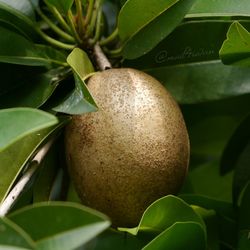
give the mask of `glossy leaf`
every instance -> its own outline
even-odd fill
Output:
[[[5,150],[0,153],[0,160],[1,164],[0,171],[1,180],[0,191],[0,201],[1,203],[12,186],[21,171],[25,165],[27,163],[34,153],[39,147],[42,144],[53,134],[57,132],[64,126],[68,119],[63,119],[58,125],[52,126],[38,131],[34,133],[29,134],[20,140],[17,141]],[[13,161],[13,155],[16,158]]]
[[[52,109],[56,111],[69,114],[82,114],[84,113],[97,111],[97,106],[93,98],[89,92],[84,82],[77,73],[74,74],[75,78],[75,88],[71,94],[61,103],[57,106]]]
[[[167,196],[159,199],[150,205],[145,211],[139,223],[138,227],[132,228],[120,228],[121,231],[125,231],[130,233],[134,235],[137,235],[139,231],[158,233],[163,231],[172,225],[176,222],[183,222],[190,221],[198,223],[204,228],[204,223],[202,220],[194,211],[189,205],[179,198],[171,195]]]
[[[0,31],[1,35],[0,40],[0,62],[11,63],[16,64],[36,66],[49,66],[52,64],[61,64],[61,62],[52,57],[48,57],[48,53],[44,53],[41,51],[41,47],[37,47],[31,42],[24,37],[7,29],[0,26]]]
[[[0,24],[2,23],[6,25],[7,24],[8,26],[13,28],[20,33],[30,38],[37,38],[37,32],[36,34],[35,26],[31,19],[21,12],[16,9],[20,7],[21,6],[18,6],[19,1],[12,0],[12,5],[11,7],[8,3],[7,5],[8,0],[3,1],[1,0],[0,3]],[[13,8],[13,3],[16,7],[17,8]],[[27,11],[26,9],[25,12]]]
[[[78,48],[75,48],[69,55],[67,58],[67,61],[68,63],[74,71],[74,72],[78,74],[82,80],[85,80],[87,76],[95,71],[93,66],[86,52]]]
[[[205,62],[219,59],[218,52],[226,36],[227,31],[232,21],[218,21],[214,20],[209,22],[202,20],[198,21],[192,21],[184,22],[177,27],[173,32],[155,47],[155,48],[145,55],[139,58],[132,60],[126,60],[122,65],[138,68],[145,70],[149,70],[155,68],[159,68],[172,65],[180,65],[196,62]]]
[[[123,57],[132,59],[143,55],[149,51],[168,35],[173,31],[176,26],[180,23],[184,16],[187,12],[194,2],[194,0],[179,0],[157,1],[152,6],[152,2],[148,0],[143,2],[142,6],[141,1],[137,0],[128,0],[122,8],[119,15],[118,20],[118,26],[119,34],[122,40],[127,41],[123,50]]]
[[[250,133],[249,129],[250,123],[250,115],[248,115],[242,120],[240,122],[232,135],[225,148],[222,155],[220,165],[220,169],[222,174],[224,174],[234,169],[241,154],[246,146],[250,140]]]
[[[2,64],[2,68],[0,65],[0,74],[2,71],[2,78],[0,86],[0,108],[23,107],[28,107],[37,108],[44,104],[50,97],[57,87],[61,79],[60,74],[64,74],[64,71],[60,69],[53,69],[45,72],[29,67],[25,68],[10,64]]]
[[[58,121],[56,117],[48,113],[38,110],[26,108],[15,108],[11,109],[6,109],[0,110],[0,132],[1,136],[0,145],[0,152],[2,151],[15,142],[21,139],[27,135],[52,126],[58,123]]]
[[[0,0],[0,4],[3,3],[7,4],[9,6],[19,12],[25,15],[33,20],[35,20],[35,14],[34,7],[32,6],[37,6],[38,4],[38,0],[31,0],[33,1],[27,0],[17,0],[19,1],[13,0]]]
[[[226,36],[226,33],[231,23],[230,21],[189,21],[179,26],[165,39],[151,51],[144,56],[134,60],[125,60],[122,67],[129,67],[136,68],[143,70],[159,79],[180,103],[197,103],[206,101],[217,100],[249,93],[250,91],[250,73],[248,69],[243,67],[236,67],[226,66],[221,63],[219,59],[219,50]],[[245,22],[245,26],[249,27],[249,23]]]
[[[250,66],[250,33],[238,22],[234,22],[230,27],[227,34],[227,38],[223,44],[221,49],[220,52],[220,56],[224,64],[229,64],[243,66]]]
[[[153,250],[158,249],[156,250],[175,249],[184,249],[201,250],[205,250],[206,248],[206,240],[204,232],[204,230],[199,223],[191,222],[176,222],[171,226],[164,231],[155,238],[148,244],[142,249],[145,250]]]
[[[49,203],[38,203],[20,210],[10,215],[9,218],[26,231],[36,243],[36,249],[43,250],[63,250],[74,249],[86,243],[110,226],[110,223],[107,217],[102,214],[91,209],[74,203],[58,202],[51,202]]]
[[[231,66],[224,66],[220,61],[209,61],[211,62],[199,63],[192,63],[185,65],[181,65],[151,69],[147,71],[147,72],[157,78],[172,94],[178,102],[188,104],[223,99],[228,97],[232,97],[250,93],[250,71],[246,68]]]
[[[31,249],[34,247],[34,243],[30,236],[18,226],[11,221],[6,218],[0,218],[0,226],[1,230],[0,235],[0,249],[21,250]]]
[[[250,7],[249,2],[248,0],[234,1],[236,0],[212,0],[214,1],[208,0],[197,0],[194,4],[190,10],[187,15],[187,17],[197,17],[226,16],[249,16],[250,11]]]
[[[47,0],[47,2],[56,7],[60,12],[67,13],[70,9],[74,1],[75,0]]]

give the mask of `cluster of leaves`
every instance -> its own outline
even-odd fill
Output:
[[[37,150],[54,137],[58,138],[10,213],[0,219],[0,248],[21,249],[134,249],[237,249],[244,250],[250,248],[249,234],[250,228],[250,173],[249,169],[250,135],[249,129],[250,119],[249,111],[250,97],[250,35],[247,31],[250,27],[250,4],[248,0],[160,0],[156,1],[146,0],[43,0],[0,0],[0,145],[0,209],[9,193],[28,167]],[[190,170],[180,196],[167,196],[153,203],[145,212],[137,228],[111,229],[109,218],[79,204],[68,176],[62,156],[62,130],[72,115],[95,111],[97,107],[85,84],[88,77],[98,69],[93,51],[96,44],[101,46],[114,65],[137,68],[151,74],[161,81],[181,105],[189,132],[191,144],[191,155]]]

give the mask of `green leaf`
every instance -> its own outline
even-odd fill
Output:
[[[38,5],[38,0],[31,0],[33,1],[27,0],[17,0],[19,1],[13,0],[0,0],[0,4],[4,3],[6,4],[17,11],[23,13],[21,14],[25,15],[33,20],[35,20],[35,12],[33,6],[33,5],[36,6]]]
[[[61,103],[52,109],[56,111],[69,114],[82,114],[84,113],[97,111],[97,106],[93,98],[88,90],[86,85],[79,75],[75,73],[74,75],[75,79],[75,88],[71,94]]]
[[[48,3],[54,6],[59,10],[57,11],[63,12],[65,14],[69,11],[72,6],[72,5],[74,1],[75,0],[46,0]]]
[[[242,95],[250,93],[250,72],[248,68],[244,68],[232,66],[226,66],[218,61],[210,61],[212,62],[194,63],[165,67],[145,71],[158,79],[158,80],[162,82],[179,103],[189,104],[196,103],[201,103],[201,102],[218,100]]]
[[[51,66],[51,64],[61,64],[61,61],[56,60],[54,57],[59,58],[55,55],[52,57],[48,57],[48,50],[50,50],[51,55],[52,48],[46,50],[44,46],[42,47],[38,47],[30,41],[24,37],[14,32],[0,26],[0,31],[1,35],[0,40],[0,62],[11,63],[16,64],[36,66]],[[46,52],[44,54],[44,49]]]
[[[61,79],[60,74],[64,74],[64,70],[60,69],[54,69],[44,72],[39,69],[27,67],[12,65],[14,64],[0,64],[0,74],[2,74],[2,78],[0,86],[0,108],[23,107],[28,107],[37,108],[44,104],[50,97],[57,87]]]
[[[47,128],[38,131],[34,133],[29,134],[20,140],[17,141],[9,147],[0,153],[0,163],[1,161],[0,174],[1,178],[0,183],[0,202],[2,202],[10,189],[23,168],[29,160],[39,147],[41,145],[52,135],[62,128],[69,119],[64,119],[57,125],[51,126]],[[13,157],[16,159],[13,161]]]
[[[74,72],[78,74],[82,80],[85,80],[87,76],[95,71],[93,66],[86,52],[78,48],[76,48],[68,55],[67,60],[67,62],[71,67],[74,71]]]
[[[70,54],[67,58],[67,62],[71,67],[74,73],[75,84],[75,88],[63,101],[53,108],[54,111],[70,114],[84,114],[82,113],[97,111],[97,106],[86,85],[84,80],[92,73],[94,72],[93,66],[87,54],[82,50],[76,47]]]
[[[31,239],[29,235],[18,226],[11,221],[6,218],[0,218],[0,229],[1,227],[0,236],[0,249],[3,250],[22,250],[29,249],[33,248],[34,244],[33,240]]]
[[[29,206],[9,215],[9,218],[26,231],[33,239],[36,243],[36,249],[43,250],[65,250],[74,249],[86,243],[110,226],[110,221],[104,215],[89,208],[74,203],[58,202],[51,202],[49,203],[39,203]]]
[[[227,34],[227,38],[223,44],[221,49],[220,52],[220,56],[224,64],[229,64],[243,66],[250,66],[250,33],[238,22],[234,22],[230,27]]]
[[[165,87],[169,90],[178,102],[183,103],[198,103],[206,101],[212,101],[245,94],[250,93],[250,72],[247,68],[241,67],[224,66],[219,59],[219,50],[226,36],[226,33],[232,21],[190,21],[184,23],[179,26],[165,39],[151,51],[144,56],[134,60],[125,60],[122,67],[130,67],[139,69],[145,71],[160,80]],[[249,27],[249,22],[245,22],[245,26]]]
[[[176,222],[171,226],[164,231],[155,238],[148,244],[142,249],[145,250],[153,250],[158,249],[156,250],[177,249],[184,249],[201,250],[205,250],[206,248],[206,239],[205,235],[204,230],[199,223],[189,222]]]
[[[122,8],[119,15],[118,20],[118,26],[119,34],[122,40],[127,41],[123,50],[123,57],[131,59],[141,56],[149,51],[168,35],[174,30],[174,29],[181,21],[194,2],[196,0],[178,0],[158,1],[153,4],[152,5],[152,1],[148,0],[144,1],[143,4],[138,0],[128,0]]]
[[[186,17],[212,17],[217,16],[215,17],[226,16],[249,16],[250,14],[250,8],[249,1],[247,0],[236,1],[234,0],[212,0],[214,1],[208,0],[197,0],[192,7],[188,13]]]
[[[28,108],[15,108],[11,109],[6,109],[0,110],[0,132],[1,136],[0,145],[0,152],[2,151],[15,142],[21,139],[27,135],[52,126],[58,123],[58,121],[56,117],[52,115],[42,111]]]
[[[185,222],[190,221],[198,223],[204,228],[204,223],[202,220],[194,211],[190,206],[178,197],[171,195],[167,196],[159,199],[150,205],[145,211],[139,223],[138,227],[132,228],[120,228],[119,230],[128,232],[134,235],[137,235],[139,231],[149,232],[154,233],[159,233],[163,231],[172,225],[176,222]]]
[[[24,14],[16,9],[21,7],[16,5],[22,1],[18,1],[12,0],[12,5],[11,7],[8,3],[7,5],[8,0],[3,1],[0,1],[0,24],[3,23],[13,28],[29,38],[37,38],[37,31],[36,33],[34,22]],[[16,7],[17,8],[13,8],[13,3]]]

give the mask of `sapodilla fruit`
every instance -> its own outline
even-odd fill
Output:
[[[99,108],[97,112],[73,116],[72,121],[66,128],[65,136],[66,154],[68,167],[77,191],[84,204],[105,213],[111,218],[113,226],[130,227],[137,225],[144,211],[152,202],[161,197],[170,194],[174,194],[178,192],[182,184],[187,171],[189,159],[189,142],[187,130],[180,109],[172,97],[158,81],[146,73],[130,68],[118,68],[96,73],[88,82],[88,87]]]

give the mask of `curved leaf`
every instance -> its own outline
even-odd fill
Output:
[[[86,79],[87,76],[95,71],[93,66],[86,52],[78,48],[76,48],[68,55],[67,60],[68,63],[74,71],[74,72],[78,74],[82,80]]]
[[[0,152],[15,142],[27,135],[35,132],[52,126],[58,123],[58,121],[56,117],[48,113],[38,110],[27,108],[14,108],[12,109],[6,109],[0,110],[0,132],[1,136],[0,143]]]
[[[97,106],[87,87],[84,80],[92,73],[94,72],[93,66],[87,54],[82,50],[76,47],[69,55],[67,58],[67,62],[71,67],[74,73],[75,84],[75,88],[63,101],[53,108],[54,111],[70,114],[84,114],[82,113],[97,111]]]
[[[6,70],[2,75],[3,77],[1,81],[0,88],[0,108],[24,107],[28,107],[37,108],[44,104],[50,97],[57,87],[61,79],[60,74],[64,75],[64,70],[58,69],[53,69],[46,72],[40,72],[39,68],[37,71],[33,68],[27,67],[18,67],[11,64],[7,64],[0,66],[0,72]]]
[[[138,227],[132,228],[121,228],[118,230],[128,232],[134,235],[137,235],[139,231],[150,232],[155,233],[159,233],[163,231],[168,228],[176,222],[180,222],[191,221],[198,223],[205,229],[204,223],[200,217],[200,216],[196,214],[192,208],[186,203],[178,197],[171,195],[167,196],[159,199],[153,203],[147,208],[142,216]]]
[[[6,218],[0,218],[0,226],[1,230],[0,237],[0,249],[21,250],[29,249],[33,248],[35,244],[28,234],[24,231],[18,226],[11,221]]]
[[[141,56],[149,51],[168,35],[173,31],[176,26],[180,23],[186,13],[193,4],[195,0],[178,0],[158,1],[153,4],[152,5],[152,1],[147,0],[142,3],[138,0],[128,0],[122,8],[119,14],[118,19],[118,28],[121,39],[127,41],[123,50],[123,57],[131,59]]]
[[[155,238],[148,244],[142,249],[145,250],[153,250],[158,249],[156,250],[177,249],[184,249],[201,250],[205,250],[206,248],[206,239],[204,230],[199,223],[191,222],[176,222],[171,226],[164,231]]]
[[[16,9],[5,3],[10,1],[6,0],[4,2],[0,0],[0,23],[3,22],[8,24],[15,28],[17,30],[25,35],[30,38],[37,38],[37,31],[36,33],[34,22],[29,18],[25,15]],[[18,5],[19,1],[17,1],[13,0],[12,3],[16,5]],[[17,7],[18,8],[21,6]]]
[[[62,64],[62,62],[57,60],[58,56],[56,53],[51,56],[52,49],[50,47],[50,57],[46,47],[38,47],[33,43],[28,40],[24,37],[14,32],[0,26],[0,34],[1,32],[0,41],[0,62],[11,63],[16,64],[36,66],[49,66],[52,64]]]
[[[231,21],[214,21],[192,21],[186,22],[179,26],[165,39],[151,51],[144,56],[135,60],[125,60],[122,67],[131,67],[146,71],[161,81],[177,100],[179,103],[197,103],[207,101],[217,100],[250,93],[250,72],[247,68],[239,67],[226,66],[221,63],[219,59],[219,51],[224,40]],[[245,26],[249,28],[249,22],[244,22]]]
[[[236,0],[212,0],[214,1],[208,0],[197,0],[192,7],[188,13],[186,17],[201,17],[222,16],[249,16],[250,11],[250,7],[249,2],[248,0],[234,1]]]
[[[35,20],[35,13],[34,9],[32,5],[38,6],[38,0],[31,0],[33,1],[27,0],[17,0],[19,1],[13,0],[0,0],[0,4],[3,3],[7,4],[9,6],[19,12],[25,15],[33,20]]]
[[[75,73],[74,75],[75,79],[75,88],[62,103],[61,103],[52,109],[56,111],[68,114],[82,114],[84,113],[97,111],[97,106],[87,87],[85,83],[80,77],[79,75]]]
[[[250,33],[238,22],[234,22],[230,27],[227,34],[227,38],[223,44],[220,51],[220,56],[224,64],[229,64],[243,66],[250,66]]]
[[[233,66],[225,66],[219,61],[209,61],[211,62],[197,63],[193,63],[159,68],[147,70],[147,72],[155,77],[165,85],[179,103],[183,103],[187,104],[204,102],[207,101],[218,100],[250,93],[250,72],[248,68],[237,67]]]
[[[86,243],[110,226],[110,222],[106,216],[94,210],[74,203],[60,202],[51,202],[49,203],[39,203],[29,206],[11,214],[9,218],[26,231],[33,239],[36,243],[36,249],[43,250],[63,250],[74,249]]]
[[[19,140],[13,144],[9,147],[7,147],[4,151],[0,152],[0,160],[1,164],[0,169],[0,177],[1,175],[0,184],[0,202],[2,202],[15,181],[21,171],[29,160],[39,147],[41,145],[53,134],[62,128],[69,119],[64,119],[57,125],[51,126],[49,127],[30,134]],[[12,158],[15,157],[15,160]]]

